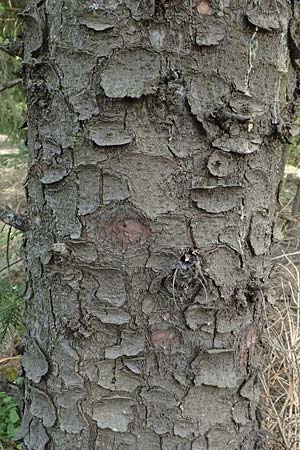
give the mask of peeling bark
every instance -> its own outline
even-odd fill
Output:
[[[27,187],[30,225],[25,245],[26,259],[27,343],[23,363],[26,375],[24,412],[21,433],[26,450],[141,450],[254,450],[258,448],[257,387],[260,305],[263,279],[267,270],[284,142],[298,90],[298,6],[285,1],[134,0],[77,1],[66,0],[30,1],[23,15],[25,28],[24,67],[29,113],[29,170]]]

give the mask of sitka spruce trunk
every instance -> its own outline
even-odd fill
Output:
[[[298,95],[297,74],[300,52],[299,2],[284,0],[30,0],[22,16],[24,21],[24,74],[28,105],[28,141],[29,159],[27,189],[30,225],[25,244],[27,323],[26,349],[22,362],[26,373],[22,430],[23,449],[32,450],[252,450],[260,448],[259,415],[257,410],[260,324],[280,175],[282,154],[293,120],[293,106]]]

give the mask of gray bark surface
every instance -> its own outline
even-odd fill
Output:
[[[29,169],[27,187],[31,226],[25,246],[27,321],[26,349],[23,360],[26,377],[25,405],[21,433],[26,450],[253,450],[259,448],[257,369],[262,290],[266,273],[281,166],[281,158],[297,92],[297,76],[299,14],[296,4],[283,0],[248,1],[244,0],[106,0],[86,1],[63,0],[31,1],[24,12],[25,33],[24,66],[29,108],[28,126]]]

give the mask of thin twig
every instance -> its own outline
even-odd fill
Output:
[[[266,333],[264,338],[268,352],[265,358],[265,365],[262,377],[262,383],[265,394],[264,396],[265,424],[269,431],[274,431],[285,450],[300,450],[300,438],[299,434],[300,422],[300,323],[300,276],[299,269],[290,258],[291,254],[284,254],[287,260],[287,265],[278,264],[281,283],[277,288],[277,300],[276,305],[267,305],[263,296],[263,308],[266,324]]]
[[[271,260],[277,260],[285,257],[286,258],[290,257],[291,256],[295,256],[300,255],[300,251],[296,252],[295,252],[287,254],[284,253],[284,254],[271,258]]]
[[[0,365],[4,363],[6,363],[12,361],[19,360],[21,357],[21,355],[16,355],[18,356],[7,357],[3,357],[5,358],[0,359]]]
[[[12,88],[17,85],[22,83],[23,81],[23,79],[21,78],[9,82],[5,84],[0,85],[0,93],[8,89]]]
[[[1,391],[6,393],[6,394],[15,398],[19,398],[20,394],[20,388],[15,384],[9,383],[8,381],[4,380],[0,380],[0,389]]]
[[[2,51],[10,56],[15,57],[17,56],[22,58],[24,50],[24,46],[22,42],[12,42],[6,41],[1,45],[0,46],[0,52],[2,49]]]
[[[20,259],[17,260],[9,264],[11,265],[8,267],[11,267],[22,261],[21,257]],[[6,270],[8,269],[7,265],[5,266],[0,269],[0,273],[1,273]]]
[[[179,310],[179,309],[176,299],[176,286],[175,288],[176,283],[176,279],[178,271],[178,267],[177,267],[174,272],[172,283],[173,296],[173,300],[175,305],[178,310]]]
[[[9,255],[10,245],[10,240],[12,229],[12,227],[10,226],[7,234],[6,251],[6,260],[8,272],[10,269],[10,259]]]
[[[0,205],[0,220],[6,224],[21,231],[26,232],[29,228],[28,222],[26,218],[17,214],[13,211]]]

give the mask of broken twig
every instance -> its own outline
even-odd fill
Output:
[[[8,208],[6,208],[0,205],[0,220],[6,224],[14,228],[24,232],[28,231],[29,227],[29,225],[27,219],[17,214]]]
[[[23,79],[21,78],[19,79],[17,79],[7,83],[8,84],[0,84],[0,93],[17,85],[21,83],[22,83]]]

